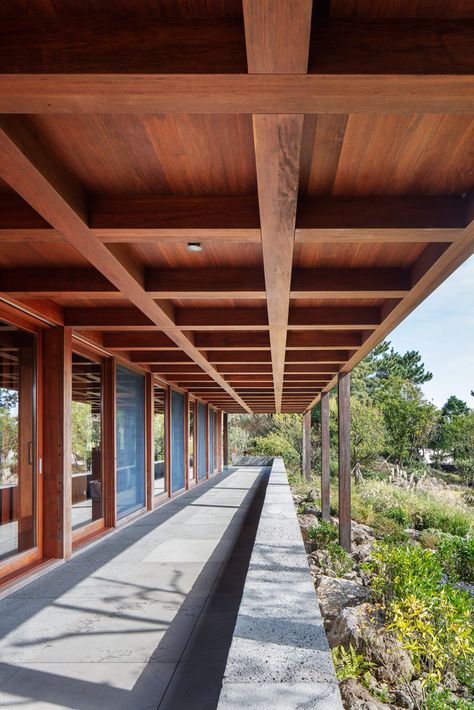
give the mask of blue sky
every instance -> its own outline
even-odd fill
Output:
[[[428,370],[433,373],[433,379],[423,386],[426,397],[441,407],[450,395],[455,394],[474,408],[474,398],[470,396],[470,391],[474,389],[474,255],[460,267],[389,335],[388,339],[396,350],[402,353],[408,350],[418,350]]]

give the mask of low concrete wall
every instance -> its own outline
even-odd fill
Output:
[[[342,703],[312,579],[310,575],[303,543],[283,462],[281,458],[275,458],[272,468],[231,645],[218,706],[219,710],[234,710],[238,708],[289,710],[300,708],[328,710],[342,710]]]

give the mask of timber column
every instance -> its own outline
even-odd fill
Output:
[[[303,414],[303,474],[306,481],[311,481],[311,460],[312,456],[311,439],[311,409]]]
[[[338,429],[339,483],[339,540],[342,547],[350,553],[351,547],[351,486],[350,463],[350,373],[341,373],[338,377]]]
[[[329,392],[324,392],[321,397],[321,489],[321,501],[322,519],[326,521],[330,520],[330,430],[329,407]]]
[[[71,454],[72,450],[71,431],[72,385],[72,329],[59,326],[47,329],[43,335],[43,488],[44,504],[43,535],[44,557],[70,559],[72,551],[71,509],[72,503],[72,481]]]

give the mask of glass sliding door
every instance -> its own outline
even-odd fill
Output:
[[[0,322],[0,561],[19,553],[29,550],[36,546],[37,495],[35,449],[36,413],[36,336],[4,323]]]
[[[167,454],[166,447],[166,417],[167,391],[163,388],[155,385],[154,390],[154,417],[153,421],[154,443],[154,496],[160,496],[167,492],[168,488],[167,484],[166,463],[166,458]]]
[[[171,491],[173,493],[179,491],[185,487],[185,467],[187,463],[185,460],[184,447],[185,438],[188,434],[185,430],[184,421],[185,419],[184,414],[185,400],[184,395],[180,392],[173,390],[171,392]]]
[[[102,447],[102,364],[73,352],[72,361],[72,407],[71,411],[72,433],[72,530],[77,530],[93,522],[103,519]]]
[[[188,450],[188,472],[188,479],[190,482],[195,480],[196,476],[197,470],[194,465],[194,419],[195,405],[194,401],[189,401],[189,413]]]
[[[117,458],[116,481],[117,518],[119,519],[145,506],[145,377],[118,364],[116,371],[116,454]]]
[[[199,402],[197,405],[197,441],[198,445],[197,468],[197,479],[202,480],[206,478],[206,457],[207,453],[206,444],[206,426],[207,408],[204,404]]]
[[[211,475],[214,471],[214,464],[215,442],[214,436],[215,434],[215,425],[214,427],[215,415],[214,410],[209,409],[209,425],[208,434],[209,444],[208,448],[209,454],[209,474]]]

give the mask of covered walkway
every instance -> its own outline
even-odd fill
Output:
[[[0,707],[57,708],[116,710],[120,708],[177,708],[196,707],[217,707],[221,684],[266,488],[269,468],[247,468],[228,470],[97,542],[47,574],[0,601]]]

